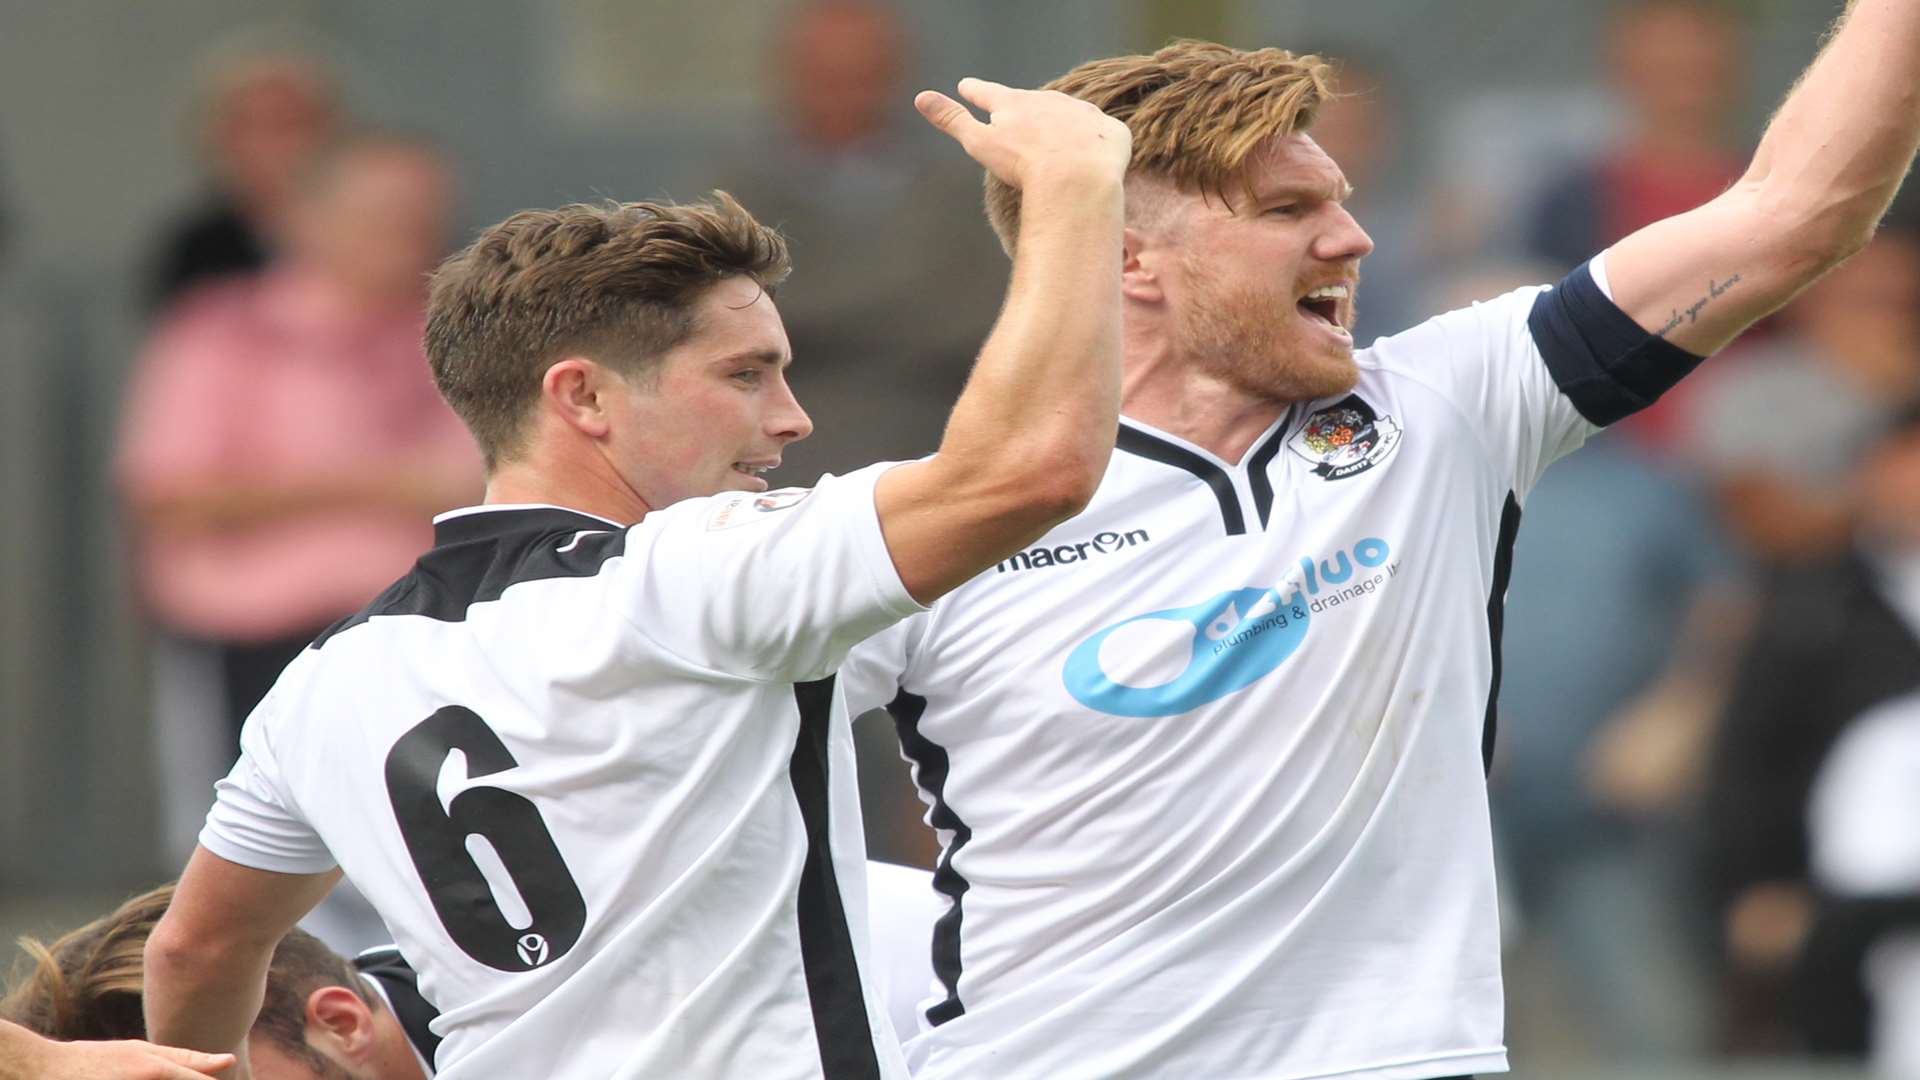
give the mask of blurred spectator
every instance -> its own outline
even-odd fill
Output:
[[[1604,57],[1610,82],[1627,113],[1625,130],[1613,145],[1550,184],[1526,216],[1528,255],[1546,260],[1564,272],[1637,229],[1706,202],[1725,191],[1744,171],[1749,155],[1733,145],[1733,118],[1743,85],[1746,57],[1739,26],[1724,4],[1715,0],[1624,0],[1612,12]],[[1626,421],[1622,429],[1656,447],[1666,448],[1683,432],[1691,383]]]
[[[1738,27],[1724,5],[1713,0],[1626,0],[1613,10],[1604,53],[1609,80],[1628,114],[1628,126],[1615,144],[1550,186],[1530,215],[1532,253],[1568,269],[1636,229],[1698,205],[1722,193],[1744,170],[1748,156],[1732,145],[1732,118],[1743,82],[1745,59]]]
[[[158,325],[138,360],[116,467],[136,540],[139,584],[148,614],[174,645],[201,643],[200,647],[163,649],[158,681],[162,759],[173,763],[163,792],[177,801],[173,844],[188,843],[208,803],[212,780],[237,754],[237,728],[289,661],[319,630],[367,603],[431,543],[431,514],[472,500],[480,490],[478,453],[432,383],[422,350],[426,274],[444,251],[452,185],[438,153],[410,139],[371,137],[342,142],[313,163],[288,208],[285,255],[263,274],[210,285],[189,296]],[[217,704],[172,692],[195,657],[211,663]],[[208,714],[226,718],[206,762],[177,747],[196,738]]]
[[[1377,243],[1364,261],[1354,335],[1360,345],[1410,328],[1427,315],[1418,301],[1428,279],[1424,270],[1428,236],[1422,206],[1394,167],[1397,148],[1403,145],[1400,128],[1401,106],[1396,89],[1386,75],[1388,65],[1344,44],[1321,51],[1338,65],[1337,84],[1341,95],[1322,106],[1310,135],[1341,168],[1354,192],[1346,206]]]
[[[789,378],[816,426],[812,437],[786,447],[777,482],[811,484],[821,473],[931,453],[1000,302],[1009,265],[980,212],[981,172],[949,147],[927,141],[902,77],[910,58],[898,10],[876,0],[802,0],[788,16],[772,60],[779,112],[737,158],[702,173],[702,184],[730,190],[760,219],[777,225],[790,238],[797,271],[781,288],[779,305],[796,359]],[[890,720],[877,712],[856,726],[869,847],[874,857],[927,866],[932,858],[932,833],[916,823],[922,808],[901,765]]]
[[[1718,732],[1706,801],[1709,881],[1721,920],[1729,989],[1728,1039],[1734,1050],[1778,1049],[1770,1036],[1790,1014],[1803,1047],[1859,1054],[1864,1046],[1858,966],[1836,961],[1831,950],[1844,948],[1844,936],[1807,935],[1818,916],[1810,876],[1807,810],[1815,778],[1843,733],[1872,708],[1920,689],[1920,410],[1908,409],[1868,455],[1860,472],[1858,524],[1848,549],[1828,559],[1781,573],[1769,590]],[[1797,962],[1801,971],[1797,1010],[1787,1010],[1789,973]],[[1915,822],[1906,818],[1888,826],[1912,834]]]
[[[1688,944],[1694,930],[1685,901],[1678,822],[1689,762],[1700,758],[1685,744],[1709,711],[1701,702],[1732,648],[1716,636],[1718,597],[1729,574],[1726,549],[1699,493],[1629,440],[1605,433],[1549,471],[1527,501],[1506,602],[1495,765],[1490,788],[1509,882],[1528,928],[1540,935],[1561,993],[1575,1009],[1593,1051],[1608,1059],[1670,1058],[1700,1051],[1705,1035],[1704,958]],[[1649,752],[1644,738],[1631,750],[1616,748],[1621,727],[1663,736]],[[1649,776],[1648,760],[1674,771]]]
[[[1819,1053],[1856,1053],[1868,1045],[1888,1076],[1920,1076],[1920,694],[1911,694],[1880,705],[1844,726],[1815,781],[1807,814],[1815,899],[1811,929],[1797,975],[1796,1014],[1809,1049]],[[1915,649],[1920,651],[1920,405],[1905,411],[1867,455],[1862,474],[1861,550],[1893,612],[1903,621]]]
[[[1920,826],[1920,695],[1911,695],[1883,705],[1848,727],[1818,775],[1808,815],[1818,901],[1800,978],[1804,997],[1825,992],[1845,995],[1834,1004],[1805,1001],[1801,1011],[1838,1027],[1814,1026],[1807,1036],[1814,1052],[1850,1050],[1866,1044],[1878,1075],[1894,1080],[1920,1076]],[[1920,489],[1920,471],[1912,479]]]
[[[1400,132],[1400,102],[1386,72],[1389,66],[1352,46],[1337,45],[1317,51],[1336,63],[1336,85],[1341,94],[1323,106],[1313,124],[1313,140],[1339,165],[1355,192],[1345,206],[1375,240],[1375,247],[1361,266],[1361,287],[1353,339],[1363,345],[1410,328],[1428,314],[1418,304],[1428,279],[1423,268],[1428,231],[1423,210],[1396,167],[1394,155],[1404,141]]]
[[[797,271],[781,290],[780,305],[794,351],[793,384],[815,421],[816,435],[787,449],[781,476],[791,483],[810,483],[823,471],[839,471],[885,459],[931,453],[977,347],[994,317],[1009,266],[979,213],[981,173],[961,156],[924,138],[901,75],[908,62],[904,29],[894,8],[871,0],[805,0],[790,13],[771,65],[779,80],[773,98],[782,110],[736,159],[702,173],[736,195],[761,220],[777,224],[791,240]]]
[[[1704,370],[1694,393],[1692,456],[1713,482],[1724,516],[1755,557],[1767,564],[1801,563],[1823,558],[1845,544],[1853,496],[1849,482],[1860,451],[1901,405],[1920,395],[1920,234],[1890,229],[1797,300],[1781,317],[1784,334],[1752,347],[1737,364]]]
[[[198,89],[197,133],[210,185],[196,204],[167,227],[153,257],[146,292],[149,305],[157,312],[195,284],[211,278],[257,270],[265,264],[293,202],[298,177],[322,146],[336,134],[342,119],[338,88],[319,62],[289,51],[241,53],[214,58]]]

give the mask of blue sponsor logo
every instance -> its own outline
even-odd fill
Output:
[[[1062,673],[1065,687],[1081,705],[1110,715],[1143,718],[1181,714],[1237,691],[1278,669],[1304,642],[1314,615],[1329,606],[1319,594],[1323,586],[1338,588],[1353,580],[1356,573],[1386,568],[1336,595],[1371,595],[1378,582],[1396,571],[1387,542],[1369,537],[1325,560],[1300,559],[1300,573],[1276,588],[1247,587],[1222,593],[1198,604],[1142,614],[1104,628],[1071,650]]]

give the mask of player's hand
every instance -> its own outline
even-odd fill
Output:
[[[915,97],[915,106],[931,124],[960,143],[967,153],[1002,181],[1022,190],[1041,178],[1075,182],[1123,179],[1131,154],[1131,135],[1127,126],[1088,103],[1058,92],[1023,90],[976,78],[966,78],[957,85],[959,96],[988,114],[988,122],[980,122],[966,106],[936,91],[923,91]]]
[[[37,1039],[22,1059],[0,1064],[0,1076],[10,1079],[17,1074],[10,1071],[16,1064],[23,1070],[16,1075],[43,1080],[203,1080],[235,1066],[233,1054],[212,1054],[157,1045],[141,1041],[91,1042],[60,1042]]]

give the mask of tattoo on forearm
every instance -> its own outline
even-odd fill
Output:
[[[1656,332],[1657,336],[1664,338],[1683,325],[1691,325],[1697,321],[1700,314],[1708,304],[1724,295],[1743,279],[1738,272],[1723,281],[1717,282],[1710,277],[1708,285],[1708,293],[1686,309],[1674,309],[1665,324]]]

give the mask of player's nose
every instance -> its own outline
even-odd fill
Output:
[[[807,437],[813,431],[813,423],[793,393],[790,386],[781,380],[779,399],[767,416],[767,434],[784,442],[796,441]]]
[[[1372,252],[1374,243],[1368,233],[1361,227],[1356,218],[1343,206],[1335,206],[1333,220],[1329,227],[1317,240],[1314,253],[1317,257],[1328,261],[1357,260]]]

